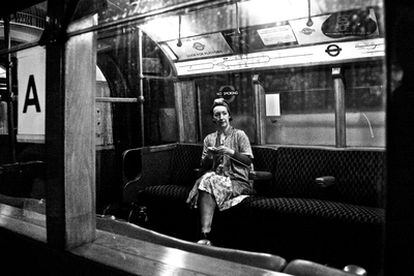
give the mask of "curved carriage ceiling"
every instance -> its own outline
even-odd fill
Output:
[[[197,11],[154,18],[138,26],[160,46],[173,63],[178,75],[187,75],[258,68],[268,68],[344,62],[357,59],[378,58],[383,57],[385,51],[382,26],[382,0],[344,0],[340,1],[310,0],[310,7],[308,0],[247,0]]]
[[[159,45],[172,62],[174,68],[178,75],[186,75],[257,68],[292,66],[341,62],[358,59],[384,57],[384,37],[382,29],[383,0],[241,0],[239,1],[220,1],[224,4],[191,12],[171,14],[150,18],[138,26]],[[111,19],[149,12],[166,6],[193,1],[179,0],[151,1],[145,0],[134,1],[126,0],[87,0],[93,2],[105,1],[104,9],[99,12],[100,22],[106,22]],[[26,31],[25,26],[16,24],[12,34],[16,41],[29,41],[39,37],[41,31],[34,28]],[[44,8],[46,1],[16,1],[14,9],[43,2]],[[350,32],[350,27],[358,27]]]

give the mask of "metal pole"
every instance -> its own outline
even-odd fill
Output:
[[[145,146],[145,132],[144,134],[145,127],[144,122],[145,124],[144,115],[144,100],[145,102],[144,93],[143,82],[144,78],[143,73],[143,67],[142,63],[143,57],[143,44],[142,40],[143,34],[141,29],[139,29],[138,32],[138,64],[139,86],[139,93],[138,97],[139,109],[140,117],[141,139],[141,146]]]
[[[335,98],[334,96],[335,104],[335,137],[336,147],[346,147],[346,124],[345,101],[345,88],[343,79],[341,69],[340,67],[332,68],[332,75],[334,84],[334,88]]]
[[[12,64],[11,55],[9,52],[7,55],[6,73],[7,87],[7,104],[8,134],[10,147],[10,156],[11,162],[16,163],[16,139],[14,119],[14,105],[13,107],[14,95],[12,89]],[[4,16],[4,34],[7,51],[11,48],[10,25],[10,16]]]
[[[252,76],[252,78],[255,101],[255,110],[256,132],[256,142],[258,145],[262,145],[266,143],[265,124],[265,117],[264,110],[265,106],[264,97],[264,90],[262,85],[260,82],[258,73]]]

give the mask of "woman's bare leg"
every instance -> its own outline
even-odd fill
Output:
[[[199,206],[201,222],[201,232],[204,233],[210,233],[214,212],[216,207],[216,203],[214,199],[211,194],[208,193],[203,191],[199,191]]]

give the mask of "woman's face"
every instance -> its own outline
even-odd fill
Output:
[[[230,124],[230,117],[227,108],[224,106],[215,106],[213,110],[213,119],[215,123],[218,127],[222,129],[226,129]]]

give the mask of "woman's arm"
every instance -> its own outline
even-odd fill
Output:
[[[213,158],[212,153],[209,149],[208,136],[206,136],[203,142],[203,150],[200,163],[201,168],[208,170],[212,168],[213,166]]]
[[[223,154],[229,156],[229,157],[237,162],[241,163],[241,164],[246,166],[246,167],[250,166],[250,165],[252,162],[251,158],[247,155],[236,151],[232,149],[225,146],[221,146],[217,148],[217,152],[220,154]]]
[[[231,157],[247,166],[250,166],[252,162],[251,158],[247,155],[246,155],[238,152],[234,152],[234,153]]]

